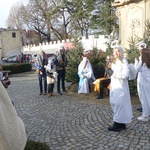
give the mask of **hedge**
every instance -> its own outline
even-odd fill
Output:
[[[3,65],[3,69],[4,71],[9,70],[10,70],[10,73],[8,74],[16,74],[24,72],[27,72],[32,70],[32,64],[30,63],[18,63],[16,64],[11,64]]]

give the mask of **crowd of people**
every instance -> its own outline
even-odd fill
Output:
[[[40,95],[45,94],[43,95],[47,95],[48,93],[48,97],[56,95],[54,94],[54,90],[55,82],[57,85],[57,93],[61,95],[62,95],[62,92],[67,92],[66,88],[65,87],[65,79],[66,71],[67,61],[66,52],[63,46],[60,46],[58,50],[58,52],[55,56],[50,58],[50,59],[47,58],[45,53],[44,51],[40,51],[40,52],[37,56],[35,62],[36,71],[38,75],[39,83]]]
[[[98,91],[98,95],[97,99],[103,99],[104,95],[104,88],[107,88],[111,106],[114,114],[113,119],[113,125],[107,128],[110,131],[117,131],[126,130],[126,124],[131,122],[133,115],[128,81],[131,76],[131,72],[130,65],[124,56],[124,51],[120,45],[113,47],[113,52],[112,56],[108,55],[106,58],[106,64],[104,77],[96,79],[94,75],[92,66],[88,58],[88,56],[83,54],[82,59],[78,67],[78,73],[79,78],[78,91],[79,94],[83,94],[91,92],[91,81],[94,85],[94,91]],[[48,60],[43,50],[37,55],[35,65],[37,69],[38,76],[39,82],[40,95],[43,94],[50,96],[54,96],[54,86],[57,82],[57,93],[62,94],[62,92],[66,92],[65,83],[65,78],[67,62],[66,51],[61,45],[57,54],[53,59]],[[150,53],[148,48],[147,50],[145,43],[140,43],[138,46],[140,55],[138,59],[136,58],[133,66],[136,72],[137,80],[137,89],[139,97],[142,107],[142,116],[138,117],[138,120],[143,121],[148,121],[150,118],[150,102],[148,101],[150,90],[149,92],[150,76]],[[42,79],[44,82],[44,90],[42,83]]]
[[[142,106],[140,109],[143,115],[137,118],[140,121],[146,121],[150,120],[150,103],[149,99],[150,95],[150,88],[149,90],[150,82],[150,50],[147,48],[145,43],[140,43],[138,44],[139,54],[140,54],[139,59],[135,58],[134,64],[129,64],[127,60],[125,59],[124,55],[124,51],[122,47],[118,45],[114,47],[113,48],[113,55],[111,56],[108,55],[106,58],[106,64],[104,77],[95,80],[94,77],[95,78],[93,73],[92,66],[89,61],[87,57],[83,57],[83,59],[79,65],[78,70],[79,79],[79,84],[78,93],[89,93],[90,91],[90,82],[94,80],[93,84],[95,85],[94,90],[99,92],[97,99],[101,99],[103,98],[104,88],[107,88],[110,101],[110,104],[114,114],[113,117],[113,125],[109,127],[108,128],[109,131],[117,131],[126,130],[126,125],[127,123],[131,123],[133,117],[131,101],[129,87],[128,80],[132,80],[136,78],[137,76],[137,89],[139,98]]]
[[[95,79],[93,71],[92,66],[87,56],[85,55],[82,56],[82,60],[78,67],[78,72],[79,80],[78,93],[88,93],[92,90],[90,86],[91,80],[95,85],[95,89],[99,91],[98,100],[103,98],[104,87],[108,89],[110,104],[113,111],[113,125],[108,127],[108,131],[117,131],[126,130],[126,124],[131,122],[133,117],[131,101],[128,81],[131,73],[128,61],[124,58],[124,52],[121,46],[118,45],[113,48],[113,55],[111,56],[108,55],[106,58],[106,64],[104,77],[99,79]],[[1,105],[0,112],[1,128],[0,133],[1,140],[0,141],[0,149],[23,150],[26,144],[27,139],[24,125],[22,121],[18,116],[13,103],[10,98],[6,90],[11,83],[8,78],[5,80],[3,73],[2,62],[0,62],[0,101]],[[54,96],[54,86],[57,81],[57,92],[62,95],[62,92],[66,92],[65,83],[65,77],[67,62],[66,52],[64,47],[60,47],[57,55],[53,58],[48,60],[44,51],[42,51],[38,54],[36,58],[35,65],[37,69],[36,71],[38,75],[40,95],[44,94],[50,96]],[[138,46],[139,52],[139,58],[135,58],[134,65],[135,70],[137,75],[137,89],[142,108],[142,116],[138,117],[137,120],[147,122],[150,118],[150,100],[149,102],[150,92],[150,49],[146,48],[146,44],[141,42]],[[44,89],[43,86],[43,80],[44,82]],[[62,91],[60,90],[62,86]]]

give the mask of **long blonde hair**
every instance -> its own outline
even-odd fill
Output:
[[[118,47],[114,47],[114,49],[118,49],[120,53],[120,55],[118,59],[122,62],[122,61],[124,57],[124,52],[122,47],[120,46],[116,46]],[[112,57],[112,63],[115,63],[116,62],[116,58]]]

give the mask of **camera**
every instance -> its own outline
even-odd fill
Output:
[[[11,83],[8,77],[4,76],[2,79],[2,81],[6,81],[7,86],[8,85],[12,84]]]

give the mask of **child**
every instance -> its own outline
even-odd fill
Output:
[[[48,62],[47,66],[46,67],[47,80],[48,90],[48,97],[53,96],[54,96],[54,85],[56,81],[57,75],[56,68],[55,64],[54,64],[52,59],[51,58]]]

